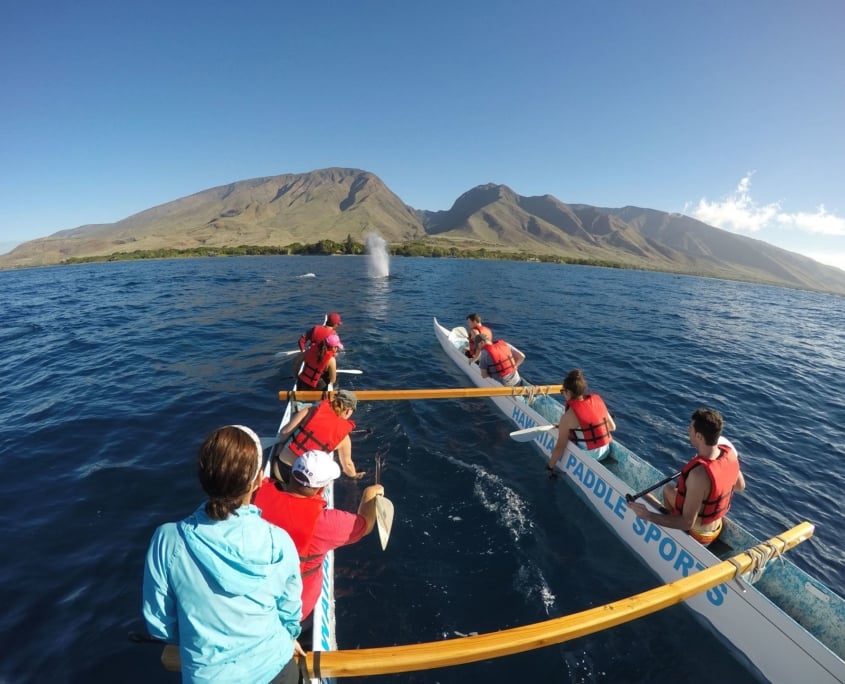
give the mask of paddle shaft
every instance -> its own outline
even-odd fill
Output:
[[[542,385],[540,386],[518,386],[514,387],[502,386],[459,388],[413,389],[405,390],[354,390],[357,400],[398,400],[472,398],[481,397],[537,395],[560,393],[562,385]],[[302,401],[315,401],[326,397],[326,392],[317,390],[288,391],[284,390],[279,392],[279,399],[283,401],[294,399]]]
[[[667,477],[644,490],[632,495],[626,495],[626,501],[632,502],[639,498],[640,498],[675,479],[681,475],[681,471]]]

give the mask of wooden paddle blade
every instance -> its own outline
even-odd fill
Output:
[[[392,527],[394,516],[394,506],[392,502],[382,495],[378,495],[375,500],[376,520],[380,543],[383,550],[386,549]]]
[[[557,425],[548,425],[544,426],[537,426],[514,431],[509,433],[510,438],[518,442],[529,442],[534,440],[538,435],[551,430],[557,429]]]

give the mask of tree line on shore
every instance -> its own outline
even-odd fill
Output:
[[[101,262],[198,257],[303,255],[362,255],[366,253],[365,244],[354,241],[350,235],[342,242],[326,240],[305,244],[297,242],[284,246],[263,246],[251,245],[229,246],[201,246],[181,249],[167,248],[126,252],[116,252],[109,255],[78,257],[72,257],[62,261],[63,265]],[[388,251],[391,256],[503,260],[512,261],[528,261],[599,266],[615,268],[631,268],[630,265],[596,259],[573,258],[556,255],[536,255],[519,252],[509,252],[484,248],[470,249],[438,245],[425,242],[410,242],[405,244],[389,245]]]

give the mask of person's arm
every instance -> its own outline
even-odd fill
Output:
[[[337,365],[336,358],[332,357],[329,361],[328,365],[324,373],[326,373],[328,377],[328,382],[333,386],[337,383]]]
[[[734,483],[734,492],[740,492],[746,489],[746,482],[743,474],[740,469],[735,485]]]
[[[489,377],[488,366],[489,368],[489,360],[490,358],[489,353],[485,353],[485,351],[482,347],[476,354],[481,375],[484,379]]]
[[[659,513],[649,510],[646,505],[638,502],[628,502],[628,506],[640,518],[664,527],[688,531],[694,527],[702,504],[709,494],[710,482],[708,475],[703,467],[695,467],[689,473],[686,479],[686,492],[683,509],[678,515]]]
[[[306,407],[297,412],[291,417],[290,421],[281,428],[278,435],[280,441],[285,442],[293,431],[302,421],[310,409],[310,407]]]
[[[515,367],[518,368],[522,364],[525,359],[525,355],[520,351],[511,346],[511,352],[515,363]]]
[[[569,410],[564,412],[561,416],[558,427],[558,436],[551,455],[547,464],[549,470],[554,471],[555,466],[562,456],[565,450],[569,440],[569,431],[577,427],[577,417],[575,417],[574,411]]]
[[[172,591],[166,575],[165,567],[172,554],[172,549],[168,549],[163,537],[163,528],[159,528],[154,534],[146,557],[143,582],[143,599],[142,610],[149,634],[168,643],[175,644],[179,643],[178,619],[175,596]]]
[[[367,521],[367,525],[365,534],[369,534],[375,525],[376,521],[376,497],[380,495],[384,495],[384,487],[378,483],[364,488],[358,510],[358,514],[364,517]]]
[[[351,456],[351,439],[347,434],[337,446],[336,450],[338,454],[338,458],[343,472],[349,477],[355,479],[361,479],[366,473],[362,471],[357,471]]]

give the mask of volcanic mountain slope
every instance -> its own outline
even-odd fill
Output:
[[[206,190],[139,213],[112,224],[87,225],[28,242],[0,258],[0,268],[57,264],[70,257],[102,256],[139,250],[184,249],[194,247],[283,246],[329,240],[342,243],[349,236],[360,243],[373,231],[393,245],[422,240],[463,249],[485,249],[529,255],[546,255],[639,268],[768,283],[845,294],[845,272],[763,242],[724,231],[683,215],[629,206],[617,209],[565,203],[550,195],[523,197],[504,185],[484,184],[465,192],[445,211],[416,210],[408,206],[374,174],[358,169],[332,168],[310,172],[244,180]]]
[[[402,242],[425,236],[424,229],[416,214],[391,192],[377,176],[360,170],[333,168],[302,174],[290,174],[240,181],[206,190],[144,211],[112,224],[86,225],[23,244],[0,259],[0,265],[39,265],[57,263],[69,257],[109,255],[116,252],[131,252],[136,250],[181,249],[202,246],[282,246],[296,242],[309,243],[325,239],[341,242],[349,236],[362,243],[366,233],[374,231],[390,242]]]

